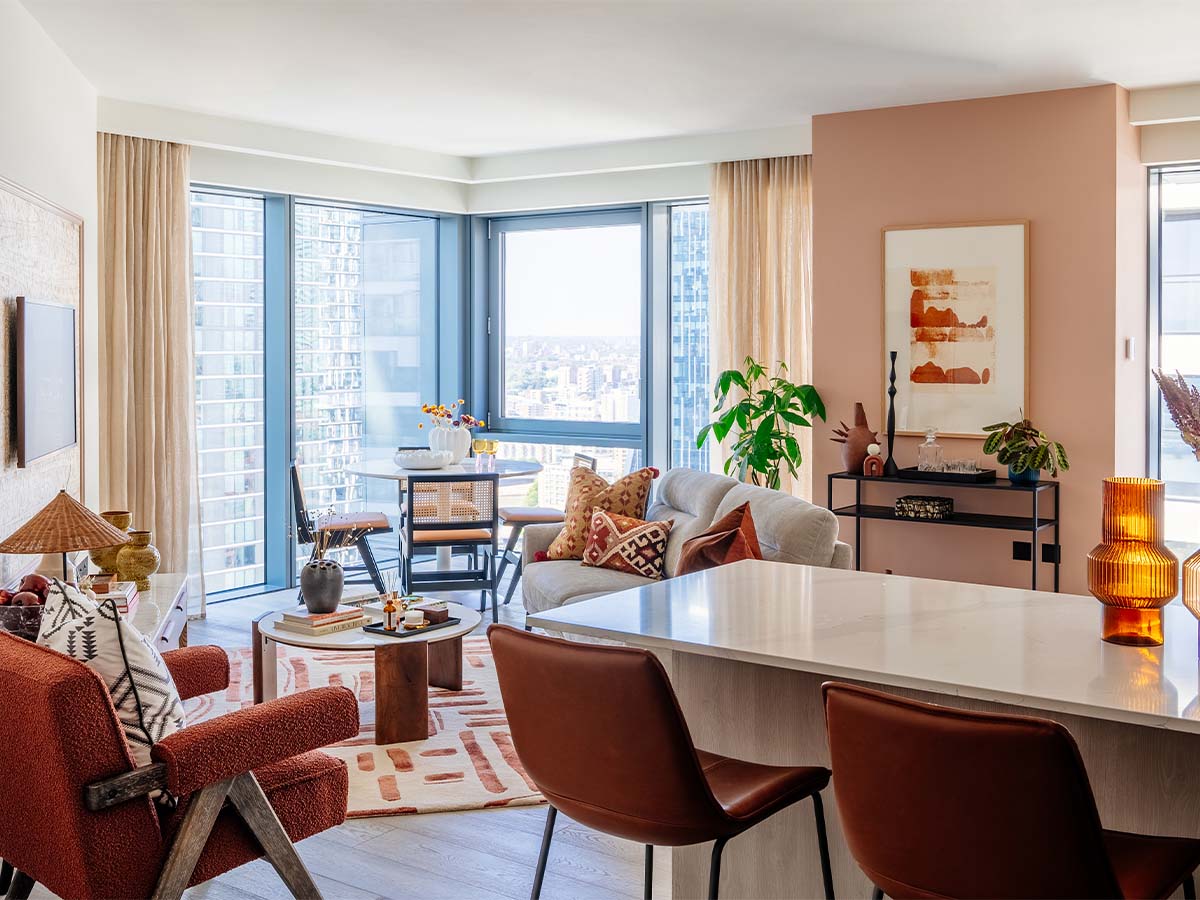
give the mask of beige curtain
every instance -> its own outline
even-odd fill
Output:
[[[811,155],[719,163],[715,166],[710,196],[710,328],[713,373],[740,366],[748,355],[773,370],[777,361],[786,363],[791,381],[807,384],[811,379],[812,228]],[[811,430],[801,429],[799,435],[804,462],[799,480],[785,477],[782,488],[807,499],[811,496]]]
[[[101,132],[98,137],[101,424],[101,498],[106,507],[131,509],[135,527],[149,529],[162,556],[161,572],[196,571],[198,540],[195,466],[193,336],[189,195],[189,146]]]

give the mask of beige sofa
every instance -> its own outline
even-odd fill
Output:
[[[837,540],[838,526],[836,518],[830,511],[781,492],[744,484],[724,476],[678,467],[661,475],[645,516],[650,520],[672,520],[674,524],[668,540],[665,569],[668,575],[674,572],[684,543],[741,504],[749,501],[763,556],[769,560],[847,569],[853,566],[852,548]],[[577,560],[553,560],[534,562],[536,552],[547,550],[562,526],[556,524],[530,526],[525,529],[523,547],[522,595],[526,611],[533,613],[651,583],[650,579],[609,569],[584,566]]]

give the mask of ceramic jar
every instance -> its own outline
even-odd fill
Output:
[[[150,576],[157,572],[161,563],[161,555],[151,542],[151,532],[138,530],[130,531],[130,541],[121,547],[116,558],[117,575],[123,581],[135,581],[138,591],[148,591],[150,587]]]
[[[429,431],[429,446],[432,451],[448,451],[452,456],[450,464],[458,464],[468,455],[471,445],[471,431],[467,428],[438,425]]]
[[[332,613],[341,601],[344,584],[344,572],[342,566],[333,559],[311,560],[302,567],[300,574],[301,594],[306,607],[310,613],[317,614]]]
[[[117,545],[110,547],[91,550],[89,554],[89,559],[99,570],[103,574],[115,574],[117,570],[117,557],[122,545]],[[120,531],[128,532],[132,521],[132,513],[123,509],[100,512],[101,518]]]

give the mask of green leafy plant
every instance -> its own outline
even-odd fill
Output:
[[[811,417],[827,418],[824,403],[813,385],[798,385],[787,379],[787,366],[779,361],[774,375],[769,374],[765,367],[747,356],[742,370],[730,369],[719,374],[714,389],[714,421],[702,428],[697,437],[697,447],[702,447],[710,435],[720,444],[732,433],[734,438],[724,465],[724,473],[778,490],[784,468],[794,477],[802,460],[800,445],[794,434],[796,428],[811,427]],[[739,399],[730,396],[736,388],[743,396]]]
[[[1056,478],[1060,470],[1067,471],[1070,467],[1068,457],[1061,443],[1049,439],[1047,435],[1034,426],[1027,417],[1016,423],[1001,422],[983,428],[988,435],[984,443],[983,452],[988,455],[995,454],[999,464],[1009,466],[1014,474],[1020,474],[1029,470],[1047,471]]]

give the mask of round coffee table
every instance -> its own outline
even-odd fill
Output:
[[[278,645],[326,651],[373,651],[375,672],[375,735],[377,744],[388,744],[429,738],[428,687],[432,686],[457,691],[462,690],[463,668],[462,638],[474,630],[482,621],[479,612],[449,602],[449,616],[461,620],[457,625],[425,629],[401,638],[374,634],[358,628],[322,636],[309,636],[278,627],[283,611],[268,613],[254,621],[252,631],[254,700],[261,703],[277,696]],[[369,620],[378,622],[382,617],[370,610],[365,610]]]

